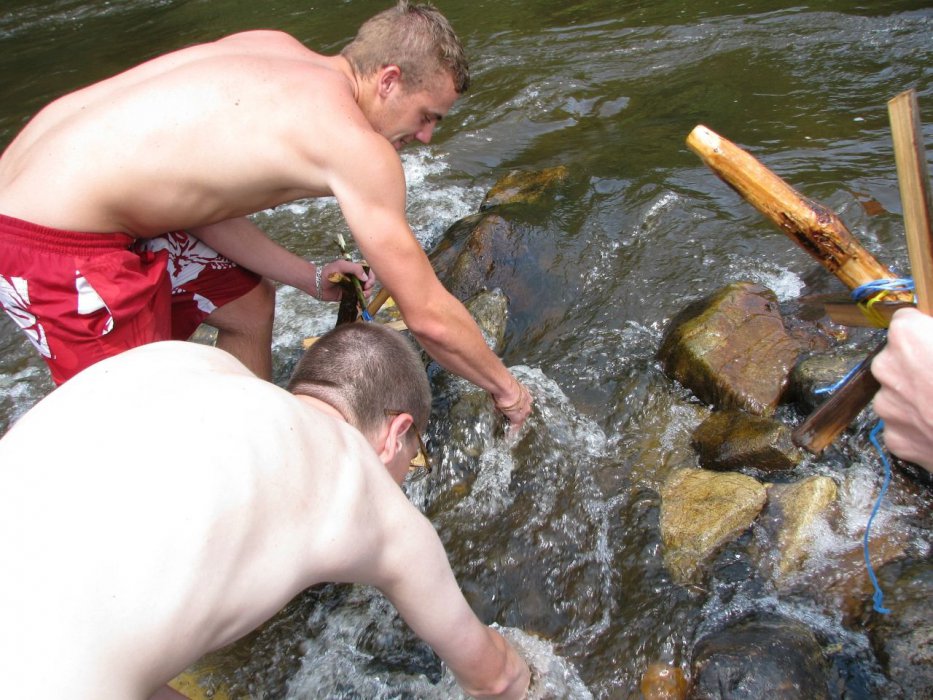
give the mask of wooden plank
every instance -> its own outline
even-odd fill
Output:
[[[902,308],[914,305],[908,302],[879,302],[871,306],[872,314],[877,314],[877,323],[875,318],[871,318],[854,302],[826,302],[823,306],[830,319],[837,324],[853,327],[887,327],[895,311]]]
[[[930,186],[923,146],[916,92],[912,89],[893,97],[888,103],[897,169],[912,276],[914,280],[918,309],[928,315],[933,315],[933,226],[931,222],[931,203]]]

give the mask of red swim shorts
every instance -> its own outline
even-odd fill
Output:
[[[246,294],[260,282],[260,276],[241,268],[186,232],[174,232],[150,239],[136,239],[123,233],[83,233],[47,228],[0,214],[0,305],[28,337],[48,364],[54,381],[59,385],[82,369],[102,359],[143,344],[167,339],[186,340],[212,311]]]

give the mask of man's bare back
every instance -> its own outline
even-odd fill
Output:
[[[324,581],[367,583],[381,588],[416,632],[448,662],[466,688],[488,693],[491,680],[505,698],[520,697],[527,684],[527,669],[499,636],[478,621],[459,591],[440,542],[430,523],[410,504],[369,443],[357,431],[307,401],[259,379],[227,353],[192,343],[165,342],[142,346],[96,364],[40,402],[0,440],[0,557],[9,564],[0,569],[0,658],[4,659],[3,691],[11,697],[110,699],[145,698],[205,653],[238,638],[274,614],[305,587]],[[62,653],[50,658],[47,652],[50,633]]]
[[[331,194],[328,169],[334,143],[362,139],[386,150],[389,145],[374,132],[354,100],[352,79],[341,58],[318,55],[284,33],[257,30],[166,54],[102,82],[63,97],[45,108],[11,145],[0,162],[0,212],[55,228],[101,232],[124,231],[136,236],[148,236],[220,222],[300,198]]]

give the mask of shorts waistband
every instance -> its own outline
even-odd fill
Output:
[[[0,239],[23,247],[47,252],[63,254],[86,255],[90,252],[100,252],[114,250],[125,250],[132,246],[136,239],[123,232],[106,233],[78,232],[52,228],[0,214]]]

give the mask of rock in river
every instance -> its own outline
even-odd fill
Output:
[[[786,332],[774,292],[752,282],[736,282],[725,287],[707,298],[689,305],[670,324],[660,349],[659,356],[666,373],[692,391],[700,400],[719,408],[740,408],[757,415],[771,415],[781,399],[799,352],[799,346]]]
[[[678,582],[687,583],[693,579],[700,565],[725,543],[749,527],[764,507],[767,496],[766,487],[753,478],[732,472],[724,473],[685,468],[674,470],[662,487],[661,528],[665,562],[668,569]]]

